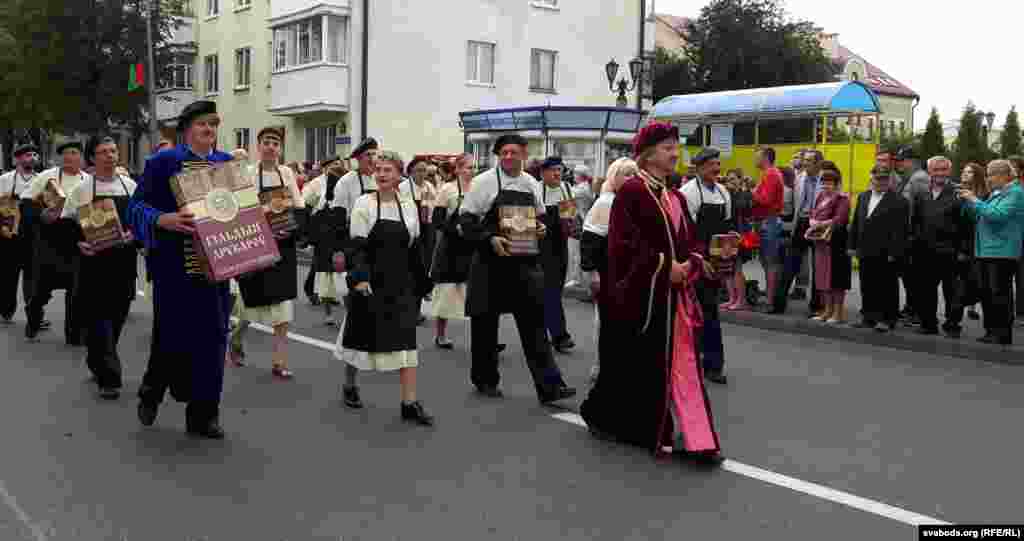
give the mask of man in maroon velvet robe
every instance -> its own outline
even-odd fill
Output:
[[[708,268],[696,249],[695,227],[680,194],[666,185],[678,159],[678,130],[669,124],[653,123],[641,130],[634,139],[634,152],[642,172],[627,181],[618,192],[611,213],[608,237],[608,278],[599,291],[599,308],[601,312],[600,365],[599,377],[580,411],[593,435],[645,447],[660,455],[668,448],[709,465],[720,465],[722,458],[693,338],[701,325],[701,309],[693,287]]]

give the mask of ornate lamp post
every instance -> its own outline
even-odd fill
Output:
[[[629,62],[629,75],[631,82],[625,76],[616,82],[620,65],[613,59],[605,66],[605,70],[609,83],[609,88],[612,93],[618,93],[617,100],[617,107],[624,108],[628,106],[628,102],[627,93],[633,91],[638,85],[643,75],[644,69],[644,61],[639,58],[635,58]]]

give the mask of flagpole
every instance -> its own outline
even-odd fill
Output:
[[[151,148],[155,148],[160,139],[160,135],[157,118],[155,65],[153,43],[152,27],[154,11],[159,0],[149,0],[149,5],[146,11],[147,58],[147,75],[148,83],[145,88],[148,94],[150,111],[149,120],[150,144]]]

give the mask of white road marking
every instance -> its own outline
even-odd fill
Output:
[[[722,469],[740,475],[840,504],[914,526],[924,524],[939,525],[948,525],[949,523],[936,518],[920,514],[817,484],[798,479],[727,459],[722,465]],[[559,420],[580,426],[586,427],[586,422],[576,413],[559,413],[551,416]]]
[[[753,466],[727,459],[722,465],[722,469],[736,474],[844,505],[856,509],[913,526],[924,524],[941,525],[950,525],[946,521],[862,497]],[[325,341],[290,332],[288,338],[332,353],[336,346]],[[550,415],[552,418],[580,426],[587,427],[584,421],[577,413],[563,412]],[[273,328],[253,322],[251,327],[265,333],[273,334]]]
[[[48,538],[41,528],[33,522],[26,512],[22,509],[13,496],[7,489],[4,482],[0,479],[0,497],[4,502],[14,513],[18,519],[32,534],[34,541],[47,541]]]

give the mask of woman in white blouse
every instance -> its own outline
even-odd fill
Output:
[[[357,409],[362,407],[356,378],[358,370],[399,371],[401,390],[401,419],[421,425],[433,425],[433,420],[416,397],[416,370],[418,363],[416,335],[421,299],[430,288],[421,253],[416,243],[420,230],[416,204],[412,199],[402,197],[399,191],[402,169],[400,156],[393,152],[382,152],[376,163],[376,180],[378,193],[359,196],[351,212],[348,284],[350,288],[350,306],[336,344],[335,357],[347,363],[343,397],[346,406]]]
[[[472,185],[474,162],[472,155],[464,154],[454,160],[455,166],[455,179],[443,185],[438,191],[436,201],[445,211],[444,219],[437,225],[439,233],[438,244],[433,256],[430,275],[436,285],[432,300],[433,315],[436,319],[435,345],[442,349],[453,349],[453,344],[447,336],[447,323],[449,319],[465,320],[466,289],[469,271],[475,249],[474,245],[463,238],[458,228],[458,218],[465,194],[469,193]]]

